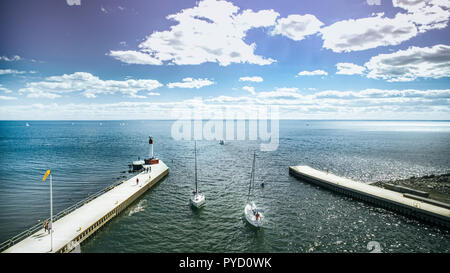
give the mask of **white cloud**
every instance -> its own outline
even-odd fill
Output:
[[[286,99],[284,98],[293,99],[300,99],[305,97],[301,95],[301,94],[297,92],[299,88],[276,88],[275,90],[262,92],[258,93],[258,99],[263,99],[266,101],[259,101],[259,102],[264,104],[274,102],[266,99],[274,99],[272,98],[281,99]]]
[[[78,6],[81,5],[81,0],[66,0],[66,2],[69,6],[78,5]]]
[[[83,72],[76,72],[72,74],[65,74],[61,76],[54,76],[46,78],[45,81],[27,83],[25,88],[19,89],[19,93],[27,94],[27,97],[36,98],[41,97],[53,99],[60,97],[64,93],[81,92],[87,98],[94,98],[99,94],[108,94],[121,93],[130,97],[137,98],[146,98],[137,94],[141,91],[150,91],[162,86],[162,84],[155,80],[140,79],[138,80],[129,79],[124,81],[108,80],[103,80],[89,73]]]
[[[367,4],[370,5],[381,5],[381,0],[366,0]]]
[[[0,69],[0,75],[15,74],[25,74],[29,72],[24,71],[20,71],[12,69]],[[32,72],[31,72],[29,73],[34,73]]]
[[[258,82],[263,82],[263,78],[259,76],[254,76],[250,77],[246,76],[248,77],[240,77],[239,80],[240,81]]]
[[[160,96],[160,93],[154,92],[150,92],[146,95],[151,96]]]
[[[315,70],[313,71],[302,71],[297,74],[299,76],[312,76],[323,75],[325,76],[329,74],[325,71],[321,70]]]
[[[338,63],[336,64],[337,70],[336,74],[349,75],[359,74],[363,74],[366,69],[364,66],[360,66],[352,63]]]
[[[125,51],[110,51],[109,55],[125,63],[132,64],[138,64],[157,65],[161,65],[162,63],[161,61],[155,58],[154,58],[147,54],[135,51],[129,50]]]
[[[28,92],[30,93],[26,96],[29,98],[43,98],[54,99],[62,97],[62,96],[56,93],[48,92],[41,90],[19,89],[19,93]],[[85,96],[88,98],[95,98],[96,96],[92,94],[86,94]]]
[[[142,95],[138,95],[135,93],[133,93],[129,95],[130,98],[134,98],[143,99],[147,98],[146,96]],[[94,97],[95,99],[95,96]]]
[[[242,89],[246,91],[247,91],[253,95],[257,94],[255,92],[255,88],[250,86],[244,86]]]
[[[303,15],[294,14],[287,17],[278,19],[275,27],[271,33],[273,35],[283,35],[293,40],[298,41],[303,40],[306,36],[314,34],[318,32],[323,23],[317,19],[314,15],[307,14]]]
[[[406,15],[398,13],[394,18],[389,18],[383,17],[383,14],[378,14],[373,17],[358,19],[352,19],[340,21],[321,29],[323,41],[323,47],[338,52],[346,52],[364,50],[381,46],[396,45],[417,35],[418,32],[416,27]]]
[[[432,2],[429,0],[392,0],[392,3],[394,7],[399,7],[406,10],[410,11],[414,11],[418,10],[423,7],[427,5],[427,2]]]
[[[278,92],[294,92],[298,91],[298,88],[294,87],[284,87],[280,88],[276,88],[275,91]]]
[[[206,78],[204,79],[198,78],[200,79],[186,78],[185,78],[181,81],[183,82],[177,82],[169,83],[166,85],[170,88],[178,87],[179,88],[197,88],[197,89],[214,84],[214,82]]]
[[[397,45],[431,29],[442,29],[447,27],[450,16],[450,0],[393,0],[393,6],[403,9],[392,18],[385,17],[383,13],[378,14],[372,17],[339,21],[329,26],[323,27],[321,30],[323,41],[323,47],[338,52],[347,52],[365,50],[382,46]]]
[[[404,81],[411,81],[420,78],[431,78],[435,79],[445,77],[450,77],[450,46],[440,44],[430,47],[411,47],[406,50],[402,50],[389,54],[381,54],[371,58],[365,65],[369,71],[367,77],[375,79],[384,79],[391,82]]]
[[[102,5],[100,9],[103,13],[108,13],[108,12]]]
[[[431,29],[443,29],[448,25],[448,21],[450,17],[450,1],[446,0],[393,0],[393,6],[401,8],[407,11],[408,18],[415,24],[417,25],[419,32],[424,32]]]
[[[257,98],[281,98],[286,99],[286,103],[292,104],[307,104],[311,103],[320,104],[330,103],[333,100],[345,100],[345,103],[354,104],[359,100],[363,100],[367,102],[367,99],[371,99],[371,103],[378,104],[377,100],[389,104],[390,100],[399,102],[403,102],[407,100],[434,99],[441,99],[450,100],[450,89],[438,90],[416,90],[412,89],[398,90],[370,89],[366,89],[359,91],[347,91],[329,90],[312,93],[314,94],[303,95],[295,88],[278,88],[273,91],[258,93]],[[275,101],[266,100],[263,104],[271,104]],[[291,99],[291,103],[287,101]]]
[[[4,96],[0,95],[0,100],[15,100],[18,98],[16,97]]]
[[[244,39],[248,30],[256,28],[273,26],[279,14],[272,10],[261,10],[257,12],[250,10],[239,11],[238,7],[227,1],[205,0],[200,2],[195,7],[182,10],[178,13],[167,16],[167,19],[178,22],[165,31],[156,31],[147,37],[139,46],[139,51],[125,51],[110,51],[111,56],[123,62],[129,63],[150,64],[159,65],[165,62],[170,64],[183,65],[194,65],[209,62],[215,62],[222,66],[226,66],[232,63],[246,63],[262,65],[272,64],[275,60],[256,55],[254,52],[256,48],[256,44],[247,44]]]
[[[16,55],[15,55],[11,57],[10,58],[6,56],[0,56],[0,60],[5,61],[11,62],[12,61],[18,61],[22,59],[20,56]]]
[[[8,93],[12,93],[13,92],[9,89],[2,86],[2,84],[0,84],[0,92]]]
[[[296,101],[296,104],[300,102],[296,100],[301,100],[305,98],[305,97],[298,92],[298,88],[288,88],[285,87],[281,88],[275,88],[275,90],[270,91],[266,91],[258,93],[257,98],[257,102],[260,104],[267,104],[284,105],[287,100]],[[292,103],[288,103],[286,104],[291,104]]]

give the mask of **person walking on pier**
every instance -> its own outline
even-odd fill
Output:
[[[44,224],[44,229],[47,234],[48,231],[48,221],[45,221]]]
[[[136,178],[136,185],[140,184],[139,183],[139,178]]]

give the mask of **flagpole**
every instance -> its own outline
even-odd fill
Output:
[[[50,225],[51,242],[51,247],[50,252],[52,252],[53,246],[53,217],[52,219],[53,212],[52,195],[52,174],[50,174],[50,219],[51,227]]]

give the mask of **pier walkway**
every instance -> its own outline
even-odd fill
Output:
[[[102,226],[117,215],[156,183],[168,174],[169,169],[161,160],[159,163],[152,165],[150,174],[144,171],[133,177],[119,184],[117,184],[101,195],[91,200],[64,216],[56,220],[53,224],[53,251],[50,250],[51,242],[51,235],[42,228],[4,251],[5,253],[18,252],[35,252],[39,253],[56,252],[69,252],[94,233]],[[139,178],[139,184],[136,183],[136,178]]]
[[[304,181],[315,184],[336,192],[382,207],[431,223],[448,228],[450,228],[450,210],[442,206],[435,205],[420,201],[418,198],[412,198],[407,194],[401,193],[360,182],[354,181],[346,178],[340,177],[330,173],[317,170],[307,166],[293,166],[289,168],[289,174]]]

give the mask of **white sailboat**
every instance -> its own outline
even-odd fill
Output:
[[[28,122],[27,121],[25,126],[28,127],[30,126]]]
[[[248,198],[248,202],[245,207],[244,209],[244,213],[247,221],[252,225],[256,227],[260,227],[263,226],[265,217],[264,218],[263,210],[257,207],[253,201],[250,201],[250,199],[252,191],[252,187],[254,186],[255,173],[255,164],[256,156],[254,152],[254,154],[252,168],[250,183],[249,188]]]
[[[202,193],[198,190],[197,171],[197,160],[196,145],[196,141],[195,144],[195,191],[193,191],[193,195],[191,196],[190,201],[191,205],[197,208],[198,208],[202,207],[205,203],[205,197],[203,193]]]

